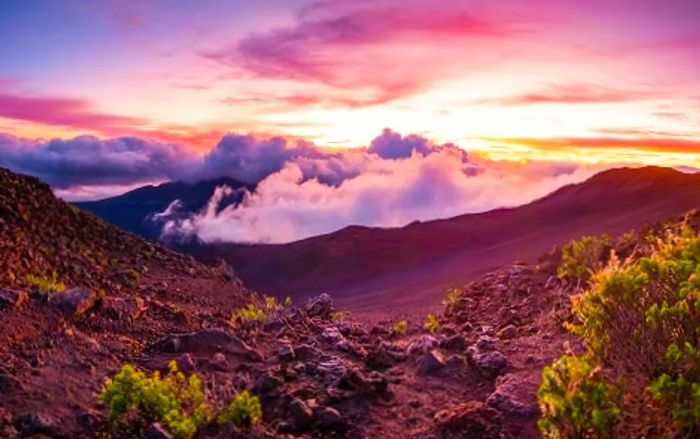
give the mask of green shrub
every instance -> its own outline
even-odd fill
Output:
[[[129,413],[138,412],[161,421],[177,438],[192,438],[199,427],[211,421],[212,413],[204,393],[201,380],[195,373],[188,377],[178,370],[176,362],[172,361],[169,365],[169,373],[163,378],[157,370],[150,376],[129,364],[124,365],[112,378],[107,380],[98,398],[108,406],[112,421],[119,420]]]
[[[621,406],[619,430],[631,435],[633,429],[640,436],[651,434],[656,437],[695,436],[700,434],[700,240],[689,228],[682,228],[673,235],[661,237],[645,257],[621,262],[613,256],[607,266],[593,273],[587,290],[573,298],[572,307],[576,321],[569,328],[582,337],[587,349],[585,356],[594,369],[603,369],[612,382],[618,383],[623,396]],[[540,392],[540,403],[556,396],[554,391],[545,389]]]
[[[591,272],[602,265],[601,261],[606,255],[604,253],[610,244],[610,237],[607,234],[598,236],[585,236],[579,239],[571,241],[562,248],[562,260],[558,270],[559,277],[572,277],[582,279],[587,278]]]
[[[225,411],[219,415],[219,423],[231,422],[238,427],[254,425],[262,419],[262,408],[258,397],[250,394],[247,389],[237,394]]]
[[[452,288],[447,291],[447,299],[443,301],[443,305],[448,306],[453,306],[457,304],[462,295],[462,290],[456,288]]]
[[[268,315],[265,310],[254,303],[250,303],[246,306],[238,309],[232,316],[232,320],[241,324],[245,326],[248,326],[266,322],[268,319]]]
[[[616,388],[600,376],[600,370],[593,367],[585,358],[567,354],[561,357],[554,363],[543,370],[543,379],[538,391],[538,395],[542,416],[537,424],[545,437],[556,438],[582,438],[592,431],[603,437],[608,437],[621,410],[613,402],[618,397]]]
[[[400,335],[404,335],[406,332],[408,328],[408,324],[407,320],[400,320],[396,322],[395,322],[393,326],[392,327],[392,332],[395,334]]]
[[[432,313],[430,313],[427,317],[427,318],[424,324],[424,329],[430,333],[435,333],[439,330],[440,324],[439,320],[436,314]]]
[[[23,283],[31,288],[35,288],[41,291],[62,292],[66,290],[66,286],[59,278],[56,272],[52,272],[50,276],[41,276],[30,274],[23,277]]]

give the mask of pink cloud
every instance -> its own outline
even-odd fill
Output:
[[[509,106],[549,103],[577,104],[598,103],[609,103],[630,101],[650,99],[656,96],[654,93],[638,91],[631,91],[614,89],[604,86],[597,86],[585,84],[569,84],[567,85],[551,85],[537,92],[523,94],[501,99],[488,100],[483,102],[490,103],[495,103],[500,105]]]

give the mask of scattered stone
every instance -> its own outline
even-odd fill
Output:
[[[439,412],[435,416],[436,429],[439,437],[456,437],[494,439],[498,437],[500,416],[496,410],[477,401],[469,401]]]
[[[488,336],[480,336],[477,340],[475,347],[480,351],[492,351],[496,349],[496,344],[497,340],[495,338]]]
[[[346,375],[347,369],[341,359],[337,357],[331,357],[326,360],[318,363],[317,369],[323,376],[323,380],[327,385],[336,384],[342,377]]]
[[[463,335],[457,334],[445,339],[440,342],[440,346],[446,349],[453,350],[464,350],[466,347],[466,341]]]
[[[289,405],[289,412],[290,416],[289,423],[294,432],[302,432],[310,423],[313,417],[313,413],[312,411],[305,402],[298,398],[294,398]]]
[[[62,429],[57,419],[43,413],[26,413],[19,416],[17,420],[17,423],[21,432],[21,437],[30,437],[43,435],[55,439],[66,439],[69,437]]]
[[[508,365],[508,359],[500,351],[494,350],[493,351],[481,352],[477,351],[473,352],[469,352],[470,361],[474,364],[485,377],[489,378],[493,378],[499,375]]]
[[[346,424],[340,412],[332,407],[319,406],[315,411],[314,416],[318,424],[322,429],[343,428]]]
[[[262,371],[255,379],[252,389],[253,392],[257,394],[264,395],[270,393],[278,388],[283,385],[283,380],[278,377],[269,371]]]
[[[161,423],[157,422],[150,425],[146,433],[146,439],[174,439],[174,437]]]
[[[497,334],[499,338],[504,339],[511,339],[517,336],[518,334],[517,328],[513,325],[508,325],[500,330]]]
[[[308,360],[317,358],[321,355],[321,351],[312,345],[304,343],[296,346],[295,353],[296,357],[304,360]]]
[[[330,295],[326,293],[316,297],[309,300],[306,305],[307,313],[309,317],[319,317],[325,319],[331,319],[334,312],[333,301]]]
[[[342,334],[337,327],[333,326],[325,327],[321,335],[322,340],[333,345],[346,340]]]
[[[414,354],[418,353],[422,354],[428,352],[434,348],[438,345],[438,341],[434,336],[424,334],[419,337],[411,342],[408,346],[407,350],[410,354]]]
[[[395,363],[395,358],[389,351],[386,346],[382,343],[376,348],[370,351],[366,359],[366,363],[369,368],[376,369],[384,369],[392,367]]]
[[[420,375],[430,375],[435,373],[443,368],[446,364],[444,357],[439,351],[435,350],[431,350],[425,354],[420,362],[417,373]]]
[[[248,346],[244,341],[225,330],[213,328],[190,333],[178,334],[172,334],[151,345],[152,349],[171,353],[180,352],[196,352],[221,351],[237,355],[241,355],[253,361],[264,361],[262,354]]]
[[[19,307],[28,299],[28,295],[25,291],[13,290],[8,289],[0,288],[0,309],[6,308]]]
[[[285,362],[294,360],[296,357],[295,352],[291,344],[283,344],[278,350],[278,357],[280,361]]]
[[[385,393],[388,389],[389,383],[387,377],[383,374],[377,371],[372,371],[367,377],[367,382],[373,386],[376,392],[381,394]]]
[[[179,370],[186,373],[190,373],[194,371],[196,366],[193,357],[189,353],[185,353],[176,358],[175,360]]]
[[[101,299],[101,306],[107,315],[115,319],[123,319],[136,320],[141,317],[146,308],[145,303],[142,298],[136,297],[124,298],[107,296]]]
[[[85,288],[74,288],[61,292],[51,293],[48,300],[50,304],[56,307],[68,316],[78,316],[83,314],[94,305],[97,298],[96,294],[92,291]]]
[[[446,365],[450,367],[454,367],[463,366],[465,365],[465,360],[463,356],[454,354],[448,357],[446,361]]]
[[[499,377],[496,383],[496,390],[487,398],[487,404],[506,414],[521,416],[533,416],[539,414],[539,408],[537,402],[533,397],[536,393],[537,383],[530,380],[523,379],[513,374],[509,374]],[[530,399],[529,403],[522,401]]]
[[[222,352],[217,352],[212,356],[211,363],[212,366],[219,370],[224,371],[228,370],[228,365],[227,363],[225,354],[221,353]]]

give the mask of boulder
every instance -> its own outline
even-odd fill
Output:
[[[298,398],[294,398],[288,406],[289,412],[289,424],[292,430],[293,431],[298,433],[304,431],[311,421],[313,417],[313,412],[304,401]]]
[[[463,335],[457,334],[445,339],[440,342],[440,346],[445,349],[454,350],[464,350],[466,347],[466,341]]]
[[[436,437],[449,437],[480,438],[487,439],[499,437],[499,426],[500,418],[499,414],[496,410],[477,401],[469,401],[438,412],[434,415],[435,423]]]
[[[17,423],[21,432],[21,437],[27,437],[42,436],[57,439],[66,439],[70,436],[64,432],[57,419],[49,415],[42,413],[27,413],[20,415],[17,419]]]
[[[322,429],[342,429],[346,427],[346,423],[343,417],[339,411],[331,407],[319,406],[314,412],[314,418],[318,425]]]
[[[505,355],[496,349],[496,339],[490,336],[481,335],[475,344],[468,348],[467,353],[467,357],[470,363],[476,367],[482,375],[488,378],[494,378],[500,374],[508,365],[508,361]]]
[[[7,308],[17,308],[21,306],[28,298],[28,294],[24,291],[15,290],[0,288],[0,309]]]
[[[144,300],[138,297],[120,298],[122,297],[103,297],[101,306],[102,308],[108,316],[114,319],[123,319],[136,320],[142,315],[146,308]]]
[[[308,301],[306,307],[308,317],[319,317],[325,319],[331,319],[334,312],[333,301],[330,295],[325,293],[313,298]]]
[[[285,362],[289,361],[294,360],[296,356],[293,348],[291,344],[285,343],[278,350],[278,357],[280,361]]]
[[[444,356],[440,352],[436,350],[431,350],[424,355],[420,362],[417,373],[420,375],[431,375],[444,368],[446,364]]]
[[[408,346],[407,350],[410,354],[414,354],[418,353],[422,354],[428,352],[434,348],[439,344],[437,339],[430,335],[422,335],[411,342]]]
[[[508,374],[498,378],[495,391],[486,399],[488,405],[497,409],[504,414],[520,416],[535,416],[540,413],[537,401],[534,395],[536,396],[537,382],[531,379],[520,377],[514,374]]]
[[[95,303],[97,296],[94,292],[85,288],[74,288],[61,292],[53,293],[49,295],[49,303],[59,309],[67,316],[77,316],[81,315],[91,308]]]
[[[508,325],[503,328],[498,332],[497,336],[502,339],[511,339],[517,336],[518,334],[517,328],[513,325]]]
[[[151,349],[160,351],[173,353],[180,352],[224,352],[245,357],[253,361],[263,361],[264,359],[260,353],[246,344],[243,340],[224,329],[211,328],[189,333],[175,334],[169,335],[151,345]]]

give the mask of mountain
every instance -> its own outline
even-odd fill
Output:
[[[226,186],[235,190],[231,195],[223,198],[220,208],[241,202],[244,190],[253,190],[254,186],[244,184],[232,178],[221,178],[194,182],[167,182],[156,186],[150,185],[139,188],[118,196],[97,201],[75,203],[79,208],[92,212],[100,217],[121,228],[156,241],[160,237],[161,225],[150,220],[151,216],[164,211],[176,200],[180,201],[177,213],[181,215],[187,215],[201,210],[209,201],[217,187]]]
[[[553,247],[580,235],[606,233],[617,234],[677,215],[700,205],[700,175],[682,173],[668,168],[646,167],[637,169],[624,168],[602,172],[582,183],[564,187],[543,198],[523,206],[455,217],[450,219],[414,223],[401,228],[379,228],[351,226],[330,234],[281,245],[211,245],[195,250],[201,255],[223,257],[234,266],[238,276],[251,288],[279,295],[290,294],[303,297],[325,292],[332,294],[342,305],[355,311],[369,313],[394,307],[421,312],[438,304],[446,289],[475,278],[492,268],[520,260],[532,260]]]

